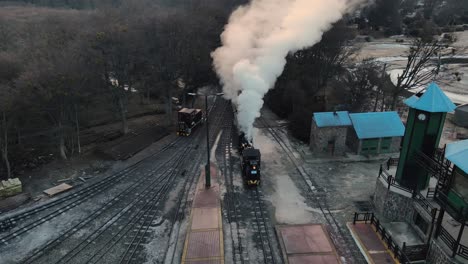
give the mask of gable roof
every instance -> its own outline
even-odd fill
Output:
[[[445,157],[466,173],[468,173],[468,140],[461,140],[463,141],[459,141],[452,143],[447,144],[445,152]]]
[[[419,97],[416,95],[414,95],[404,101],[409,107],[429,112],[450,112],[454,111],[456,107],[453,103],[445,94],[439,87],[436,83],[432,82],[426,89],[426,91]]]
[[[405,128],[397,112],[372,112],[368,113],[355,113],[349,115],[352,121],[354,129],[359,139],[381,138],[384,137],[400,137],[404,135]]]
[[[347,111],[339,111],[337,112],[317,112],[313,114],[315,122],[316,123],[318,127],[324,127],[345,126],[349,126],[352,124]]]

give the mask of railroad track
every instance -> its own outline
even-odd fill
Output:
[[[327,201],[327,195],[324,191],[324,189],[319,186],[313,176],[309,174],[299,162],[295,156],[291,146],[290,146],[284,141],[276,130],[269,125],[265,118],[261,117],[258,119],[262,122],[274,139],[281,147],[288,158],[295,167],[297,171],[301,176],[302,179],[310,191],[306,195],[308,199],[314,202],[318,207],[325,219],[331,229],[331,233],[330,235],[334,243],[337,247],[337,249],[341,256],[345,257],[347,263],[360,263],[364,260],[359,250],[352,246],[356,243],[348,232],[346,231],[346,227],[338,221],[331,210]]]
[[[81,188],[78,190],[69,192],[65,195],[41,205],[32,207],[32,208],[13,215],[9,213],[10,216],[6,217],[0,217],[0,233],[7,231],[15,227],[21,221],[32,217],[32,216],[58,205],[67,202],[71,202],[64,207],[63,210],[68,210],[76,206],[95,195],[113,186],[128,176],[142,165],[143,162],[152,161],[154,157],[158,156],[167,150],[177,146],[178,143],[184,140],[184,138],[178,137],[172,142],[165,146],[160,150],[123,169],[96,182],[91,185]],[[217,98],[216,96],[214,102],[210,107],[208,111],[209,116],[216,104]],[[2,241],[1,236],[0,241]]]
[[[233,167],[232,146],[232,137],[234,132],[232,128],[233,115],[232,111],[227,111],[225,119],[223,139],[224,152],[219,154],[223,156],[223,172],[226,189],[226,194],[223,200],[223,211],[228,223],[231,240],[233,263],[258,263],[259,260],[250,260],[247,249],[247,242],[244,236],[247,230],[252,233],[254,241],[264,263],[270,264],[275,263],[282,263],[280,255],[274,252],[280,252],[275,241],[275,233],[268,215],[260,186],[253,189],[246,189],[241,193],[246,196],[248,201],[247,203],[243,203],[239,197],[240,193],[235,191]],[[250,225],[251,229],[247,229],[246,223],[241,218],[243,210],[250,210],[251,221]],[[238,177],[243,177],[239,174]]]
[[[123,191],[117,189],[118,193],[113,194],[112,198],[93,211],[78,223],[70,227],[50,241],[29,253],[26,257],[22,259],[22,263],[140,263],[144,262],[143,244],[147,242],[151,229],[162,224],[165,216],[161,212],[160,206],[170,192],[176,185],[178,176],[184,176],[181,193],[177,198],[174,214],[169,217],[172,223],[183,220],[186,209],[189,205],[189,192],[193,187],[195,179],[198,174],[202,155],[196,153],[203,134],[202,129],[198,129],[190,138],[179,138],[160,151],[115,174],[109,176],[91,185],[42,205],[14,215],[4,220],[16,225],[18,221],[33,220],[33,222],[15,228],[8,234],[0,238],[0,244],[8,245],[39,226],[75,207],[97,194],[107,189],[105,185],[114,185],[130,174],[136,171],[140,165],[149,165],[151,158],[172,148],[177,150],[158,166],[152,168],[130,182]],[[222,115],[208,115],[213,125],[210,128],[210,142],[214,142]],[[226,105],[222,102],[213,104],[209,110],[210,114],[214,109],[224,111]],[[171,225],[170,236],[175,237],[175,244],[178,240],[179,229]],[[177,244],[173,247],[173,251],[167,253],[170,246],[168,242],[165,256],[173,260]],[[37,218],[33,216],[42,212],[46,213]],[[190,169],[186,169],[188,163],[191,163]],[[194,156],[199,156],[193,160],[189,159]],[[119,259],[112,258],[119,255]]]
[[[180,223],[183,219],[185,215],[184,212],[191,206],[191,202],[189,199],[189,194],[192,189],[192,186],[196,186],[198,177],[200,170],[200,166],[203,160],[202,156],[199,156],[197,160],[193,164],[191,171],[192,172],[192,176],[189,181],[191,182],[186,181],[183,188],[184,192],[180,197],[177,203],[177,207],[175,212],[172,218],[172,223],[176,223]],[[175,255],[177,248],[179,239],[180,229],[180,225],[176,229],[174,224],[173,224],[169,231],[169,237],[174,239],[167,245],[163,259],[165,263],[175,263]],[[223,114],[218,114],[214,119],[210,121],[212,125],[209,127],[210,133],[210,146],[214,147],[213,146],[219,131],[219,125],[226,111],[227,102],[225,101],[219,103],[215,102],[210,108],[209,113],[216,107],[220,107]]]
[[[183,164],[191,161],[187,158],[194,156],[193,150],[197,149],[199,145],[193,146],[179,151],[162,166],[166,167],[160,176],[152,180],[151,183],[143,183],[147,187],[137,195],[136,199],[130,204],[116,212],[95,231],[91,233],[84,239],[63,256],[59,258],[53,257],[54,262],[50,261],[45,261],[48,263],[66,263],[73,262],[77,258],[79,263],[86,259],[85,263],[141,263],[145,261],[142,245],[146,240],[146,235],[151,227],[163,224],[161,222],[154,224],[155,217],[162,217],[160,211],[155,209],[159,203],[167,197],[169,190],[174,186],[177,173],[183,168]],[[201,162],[199,154],[198,162],[192,163],[190,175],[185,181],[182,188],[183,192],[180,196],[177,203],[172,223],[176,220],[180,220],[182,214],[185,210],[188,198],[188,193],[192,187],[197,174],[200,162]],[[50,254],[54,247],[63,242],[60,238],[49,243],[46,247],[36,251],[34,256],[28,259],[25,263],[29,263],[37,257],[39,252],[47,252]],[[68,238],[75,232],[82,229],[87,223],[97,218],[101,214],[98,214],[81,223],[82,226],[78,226],[68,230],[64,237]],[[202,134],[199,128],[190,139],[190,142],[199,142]],[[216,124],[210,128],[212,135],[211,141],[215,136]],[[119,260],[109,260],[108,256],[120,256]],[[99,249],[95,250],[91,249],[91,245],[102,245]],[[104,239],[106,233],[114,234],[109,238]],[[219,122],[220,117],[217,117],[215,123]],[[118,246],[122,244],[127,245],[123,248]],[[185,169],[182,174],[188,174]],[[161,171],[160,167],[154,171]],[[102,208],[96,211],[103,212]],[[170,233],[172,236],[173,224]],[[124,215],[129,215],[126,220]],[[186,203],[181,202],[185,198]],[[61,248],[56,250],[62,252]],[[132,208],[136,208],[132,212]]]
[[[249,200],[254,203],[252,214],[254,219],[254,223],[253,227],[257,230],[256,234],[257,238],[260,243],[261,250],[263,255],[263,261],[267,264],[278,263],[275,256],[274,252],[279,252],[279,249],[273,245],[274,231],[267,213],[266,208],[263,201],[263,195],[259,187],[252,190],[248,190],[248,194]]]
[[[133,172],[146,162],[151,161],[154,157],[159,155],[172,148],[176,147],[179,142],[181,142],[181,138],[177,138],[176,140],[165,146],[160,150],[150,155],[126,168],[104,178],[92,184],[74,191],[69,192],[65,195],[46,203],[21,212],[0,220],[0,232],[4,232],[17,226],[20,221],[23,221],[28,219],[35,215],[52,208],[62,205],[60,208],[53,211],[43,218],[49,220],[75,207],[96,195],[114,186],[129,176],[134,176]],[[0,241],[4,243],[8,241],[8,235],[0,237]],[[33,227],[33,228],[41,224],[40,222],[30,224],[32,225],[25,228]],[[24,227],[19,228],[23,229]]]
[[[241,221],[239,216],[241,215],[240,204],[238,197],[238,193],[234,191],[233,167],[232,156],[232,137],[233,131],[232,126],[234,117],[232,111],[226,111],[225,121],[223,126],[224,130],[222,137],[222,144],[223,148],[217,148],[222,153],[217,153],[223,157],[223,163],[222,172],[224,177],[226,192],[223,201],[223,213],[228,222],[232,248],[232,255],[234,263],[240,263],[244,264],[249,262],[246,246],[243,242],[244,238],[241,233],[245,231],[245,227],[241,227]]]
[[[91,224],[96,224],[96,222],[100,224],[97,230],[88,236],[77,245],[73,246],[72,250],[68,252],[62,257],[57,257],[57,263],[65,262],[69,261],[96,240],[105,231],[109,228],[118,224],[123,225],[117,221],[127,213],[131,214],[133,208],[141,208],[135,212],[129,219],[140,219],[134,217],[141,217],[141,210],[151,201],[158,201],[161,197],[161,192],[165,190],[166,186],[170,183],[169,179],[175,179],[174,173],[178,172],[170,167],[180,164],[184,156],[179,154],[188,153],[184,147],[180,152],[177,152],[163,164],[152,170],[148,173],[150,175],[164,169],[158,176],[147,181],[144,177],[139,180],[104,204],[77,224],[73,226],[45,245],[37,249],[29,256],[22,261],[25,263],[30,263],[45,254],[52,255],[51,251],[68,239],[74,238],[73,235],[87,227]],[[121,201],[132,201],[122,207]],[[99,218],[104,218],[103,224],[98,222]],[[112,238],[116,238],[121,232],[117,232]],[[126,226],[134,222],[127,222]],[[147,199],[148,194],[151,199]],[[117,208],[117,211],[111,210]],[[55,263],[51,261],[46,263]]]

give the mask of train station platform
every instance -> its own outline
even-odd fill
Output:
[[[371,224],[362,222],[363,223],[357,222],[356,224],[348,223],[347,225],[353,237],[359,246],[361,251],[364,255],[369,264],[387,264],[400,263],[394,259],[392,253],[389,251],[384,243],[376,232]]]
[[[280,240],[281,249],[286,260],[286,263],[293,264],[306,264],[310,263],[319,264],[337,264],[341,263],[334,246],[324,226],[320,224],[305,224],[303,225],[291,225],[277,226],[276,231]]]
[[[209,189],[205,188],[205,173],[203,168],[199,177],[191,213],[189,225],[184,247],[182,259],[182,263],[191,264],[224,264],[224,249],[221,208],[217,169],[214,164],[211,164],[211,186]]]

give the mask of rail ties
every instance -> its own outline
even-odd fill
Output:
[[[118,200],[131,202],[119,210],[94,233],[89,236],[67,253],[63,258],[72,258],[93,242],[101,234],[105,231],[124,214],[139,203],[149,202],[147,201],[145,196],[151,194],[159,194],[159,191],[153,191],[161,185],[161,182],[169,178],[168,176],[170,171],[173,166],[178,164],[178,158],[175,160],[169,159],[158,167],[153,169],[150,173],[153,173],[167,166],[167,170],[158,176],[149,178],[149,181],[144,181],[144,177],[106,203],[96,210],[84,220],[72,227],[55,239],[43,246],[25,259],[25,261],[31,261],[40,257],[43,253],[48,252],[56,247],[65,239],[69,237],[81,229],[86,228],[88,224],[96,220],[106,211],[115,206],[120,206],[116,201]],[[144,189],[139,191],[141,195],[135,195],[134,189],[135,190],[144,185]],[[132,194],[136,196],[136,199],[130,197]],[[182,153],[187,152],[183,148]],[[175,153],[173,157],[177,157],[177,153]]]
[[[223,157],[223,160],[222,172],[224,176],[226,191],[223,201],[223,212],[228,223],[232,246],[232,255],[234,263],[248,263],[248,257],[245,243],[243,243],[244,239],[241,233],[243,228],[241,225],[241,218],[240,220],[241,213],[239,204],[240,204],[238,196],[234,189],[234,183],[232,155],[232,130],[233,112],[228,110],[225,113],[224,121],[225,120],[223,136],[222,137],[222,144],[224,147],[219,149],[221,153],[217,153]]]
[[[252,213],[254,217],[257,231],[257,237],[260,241],[263,255],[264,263],[276,263],[275,257],[273,253],[274,251],[274,247],[271,240],[272,238],[269,231],[270,227],[270,221],[265,210],[265,208],[263,200],[263,196],[259,190],[255,189],[256,190],[250,190],[249,193],[250,200],[254,202],[255,207]]]
[[[52,211],[52,216],[50,219],[67,211],[84,202],[94,196],[110,188],[128,176],[140,166],[143,162],[147,161],[171,148],[182,140],[179,138],[164,147],[161,150],[154,153],[132,165],[102,179],[91,185],[82,188],[45,204],[20,213],[4,219],[0,221],[0,232],[8,231],[8,230],[17,226],[11,224],[30,218],[34,215],[60,205],[64,203],[69,202],[57,210]],[[58,211],[60,214],[53,214]]]
[[[273,138],[280,146],[291,162],[296,168],[297,172],[301,175],[301,177],[310,190],[307,196],[310,200],[315,202],[331,229],[331,237],[341,254],[347,256],[353,264],[358,258],[356,251],[351,249],[351,245],[355,243],[350,236],[345,233],[345,229],[339,222],[330,210],[327,200],[327,194],[318,185],[315,180],[304,168],[297,160],[291,147],[287,145],[275,129],[271,127],[263,117],[258,118],[264,125],[266,127]]]

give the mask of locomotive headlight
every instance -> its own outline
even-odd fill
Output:
[[[256,168],[256,166],[253,166],[254,171]]]

